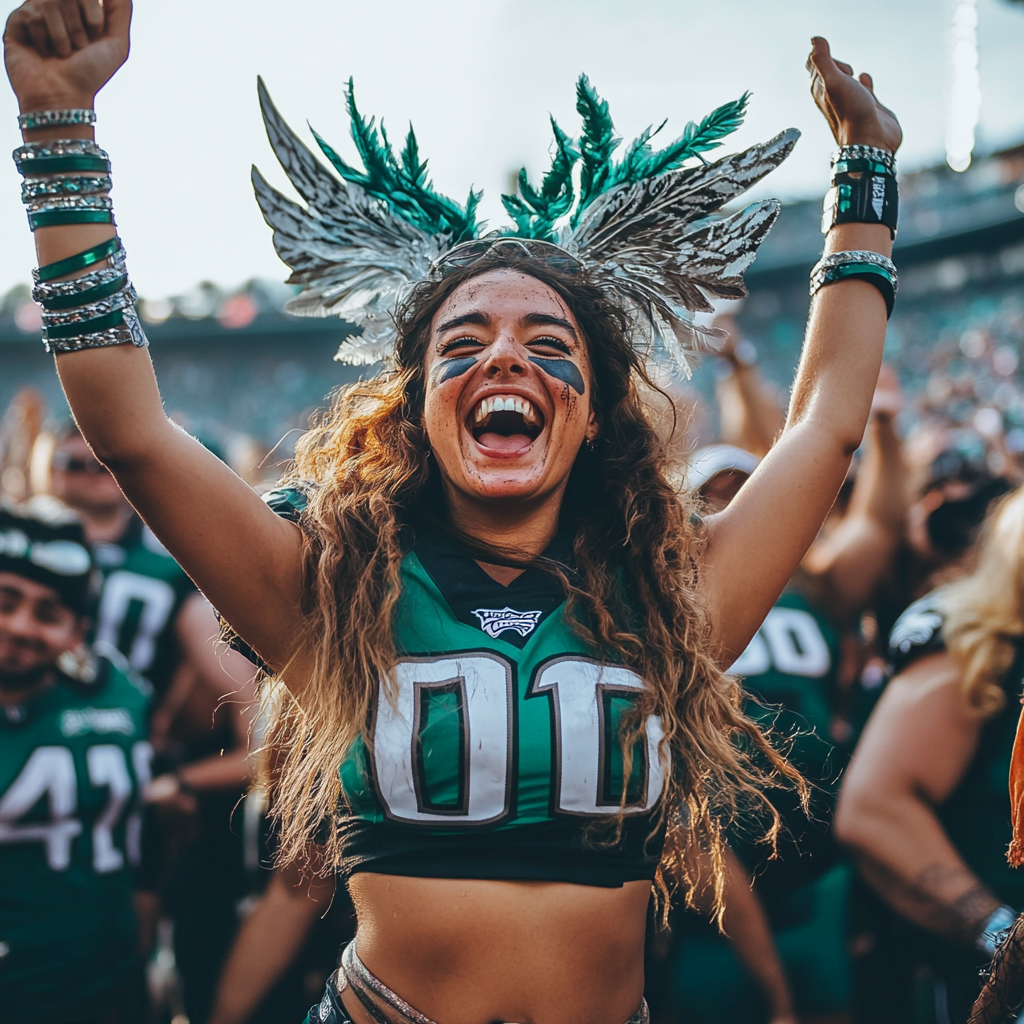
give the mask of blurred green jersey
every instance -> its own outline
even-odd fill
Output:
[[[144,737],[149,686],[133,674],[115,650],[96,658],[94,680],[85,683],[59,673],[56,683],[20,705],[0,708],[0,1018],[65,1020],[67,1011],[125,983],[136,964],[137,932],[132,898],[134,869],[141,857],[141,789],[149,779],[151,750]]]

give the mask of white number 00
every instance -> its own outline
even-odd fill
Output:
[[[437,659],[405,659],[396,666],[393,703],[379,690],[374,734],[374,768],[379,794],[391,818],[411,822],[457,824],[482,824],[502,818],[510,809],[513,752],[512,747],[513,680],[511,663],[497,655],[480,653]],[[551,694],[555,720],[555,805],[564,814],[599,815],[614,812],[619,803],[600,799],[609,756],[604,694],[630,696],[644,687],[642,679],[627,668],[574,658],[549,661],[536,674],[528,694]],[[458,691],[463,715],[464,805],[455,813],[424,809],[423,784],[418,777],[419,709],[424,691],[435,688]],[[659,717],[651,716],[646,719],[646,766],[642,800],[626,808],[630,814],[650,810],[659,797],[665,780],[660,744],[664,734]]]

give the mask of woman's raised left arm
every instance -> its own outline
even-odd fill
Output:
[[[813,301],[784,431],[775,445],[726,510],[708,519],[709,535],[704,560],[706,594],[721,662],[729,664],[743,650],[792,575],[819,530],[843,482],[854,450],[861,444],[882,359],[888,307],[881,291],[862,277],[847,277],[820,288]],[[825,115],[840,146],[859,145],[894,153],[903,138],[896,118],[875,99],[870,75],[854,76],[850,66],[832,60],[826,40],[815,37],[809,62],[814,100]],[[839,223],[827,232],[824,255],[865,251],[887,257],[893,248],[890,228],[880,223]]]

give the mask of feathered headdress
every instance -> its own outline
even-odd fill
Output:
[[[583,75],[577,83],[577,109],[583,121],[580,139],[569,137],[552,118],[555,139],[552,165],[536,189],[523,169],[518,176],[519,194],[501,199],[515,226],[483,236],[542,240],[559,245],[578,260],[591,280],[634,316],[638,346],[659,340],[687,373],[686,353],[708,349],[714,333],[691,322],[693,313],[714,311],[708,296],[733,299],[747,295],[742,276],[778,214],[779,202],[766,199],[725,218],[714,214],[784,161],[800,134],[792,128],[768,142],[710,164],[701,156],[741,125],[749,94],[717,109],[658,152],[649,141],[664,125],[647,129],[615,160],[619,144],[607,106]],[[251,179],[279,255],[293,270],[288,282],[304,286],[285,308],[298,315],[338,315],[362,326],[362,334],[344,340],[335,358],[347,363],[370,364],[387,357],[394,344],[393,310],[410,286],[429,277],[436,262],[455,245],[481,237],[476,211],[482,193],[470,191],[464,206],[438,193],[431,186],[412,126],[397,157],[384,129],[358,112],[350,79],[346,96],[352,135],[364,170],[350,165],[314,131],[313,135],[340,178],[323,166],[281,118],[260,78],[257,88],[268,136],[277,157],[306,206],[295,203],[270,186],[254,166]]]

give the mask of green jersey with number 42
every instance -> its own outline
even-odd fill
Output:
[[[139,793],[149,779],[151,750],[144,737],[149,685],[132,674],[115,650],[110,658],[98,657],[95,681],[86,684],[65,676],[22,706],[0,709],[0,1006],[16,1020],[18,1008],[31,1008],[32,1020],[48,1013],[57,1020],[63,1008],[122,984],[136,961],[137,932],[132,900],[134,867],[140,859],[141,809]]]

